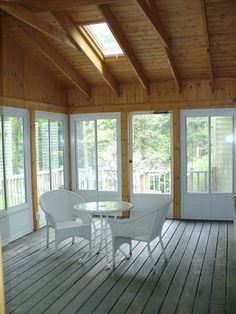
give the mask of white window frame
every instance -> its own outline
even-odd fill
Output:
[[[70,121],[71,133],[71,159],[72,181],[72,188],[74,191],[78,191],[77,180],[77,174],[76,163],[77,165],[76,156],[76,123],[80,121],[92,120],[107,119],[116,119],[117,123],[116,133],[117,145],[117,191],[105,191],[93,190],[93,191],[102,195],[121,195],[122,188],[121,185],[121,153],[120,118],[120,112],[115,112],[113,113],[108,113],[86,114],[79,114],[71,115]],[[91,189],[87,191],[92,191]],[[78,190],[81,191],[83,190]]]
[[[52,121],[62,121],[64,124],[64,135],[63,133],[64,139],[64,188],[67,189],[68,189],[69,182],[68,169],[68,140],[67,142],[68,136],[68,124],[67,115],[65,114],[55,113],[40,111],[36,111],[35,116],[35,121],[38,119],[44,119]],[[50,190],[51,188],[51,181],[50,183]]]

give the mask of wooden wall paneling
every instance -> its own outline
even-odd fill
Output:
[[[9,39],[4,32],[4,27],[3,30],[3,56],[2,60],[3,66],[3,88],[2,95],[7,96],[11,95],[12,97],[23,99],[24,97],[24,86],[23,82],[24,76],[24,54],[22,50],[16,47],[14,42]]]
[[[30,117],[30,143],[31,163],[31,172],[32,192],[32,199],[33,219],[34,229],[35,231],[39,230],[38,204],[37,183],[37,175],[36,154],[36,143],[35,122],[35,113],[34,109],[29,111]]]
[[[0,313],[3,314],[5,313],[5,302],[4,285],[4,281],[3,268],[2,251],[1,238],[1,234],[0,237]]]
[[[21,99],[10,97],[0,96],[0,103],[3,107],[4,106],[19,108],[31,110],[36,110],[52,112],[61,113],[68,113],[68,108],[66,107],[56,105],[37,101]]]
[[[100,87],[92,88],[92,95],[91,99],[86,99],[85,97],[74,90],[69,90],[68,95],[69,95],[68,100],[72,113],[107,112],[142,110],[163,110],[201,108],[221,108],[232,107],[232,98],[235,97],[236,83],[236,79],[215,79],[215,90],[212,94],[210,81],[206,79],[198,80],[184,80],[182,86],[182,92],[180,95],[178,92],[173,81],[159,82],[155,82],[151,84],[151,92],[148,96],[143,89],[137,84],[131,84],[121,85],[121,95],[118,97],[108,89],[104,87]]]
[[[39,49],[44,55],[47,58],[70,80],[77,88],[87,96],[90,97],[90,87],[88,84],[70,64],[69,62],[62,57],[52,45],[48,43],[46,39],[42,34],[30,27],[21,22],[17,21],[16,25],[19,31],[28,36],[28,39],[34,43],[36,49]]]
[[[3,51],[3,71],[2,94],[5,97],[6,105],[15,105],[23,108],[27,107],[32,109],[52,111],[58,112],[65,111],[65,106],[67,106],[67,90],[58,82],[53,79],[50,74],[46,72],[43,68],[32,59],[30,55],[21,49],[6,33],[6,24],[3,27],[3,41],[1,46]],[[12,98],[13,103],[8,102]],[[30,102],[30,101],[32,101],[32,107]]]
[[[3,81],[2,83],[3,77],[3,62],[2,64],[3,50],[2,52],[3,48],[3,43],[2,28],[2,21],[0,17],[0,95],[2,95],[2,85]],[[1,14],[1,10],[0,12]]]
[[[173,164],[172,162],[173,168],[173,215],[174,219],[179,219],[180,217],[180,192],[181,186],[180,177],[181,173],[180,172],[180,163],[181,159],[180,150],[180,110],[176,109],[174,110],[173,111],[173,135],[172,139],[173,147]]]
[[[47,73],[32,59],[24,52],[24,78],[23,82],[24,86],[24,99],[40,100],[42,102],[51,104],[55,103],[57,104],[61,104],[62,107],[67,106],[67,93],[65,88],[59,83],[52,79],[51,75]]]

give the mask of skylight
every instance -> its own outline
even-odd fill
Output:
[[[114,56],[123,55],[123,52],[120,47],[118,43],[111,32],[107,24],[105,23],[100,23],[96,24],[86,25],[85,28],[95,43],[101,51],[104,56]]]

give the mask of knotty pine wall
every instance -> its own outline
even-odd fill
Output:
[[[33,109],[44,110],[50,109],[50,111],[64,111],[67,104],[67,91],[61,84],[57,82],[38,64],[10,38],[3,31],[2,35],[1,50],[2,57],[0,67],[2,64],[2,82],[0,91],[1,101],[1,105],[10,105],[32,109],[31,101],[37,102]],[[48,106],[44,107],[46,103]]]
[[[236,78],[230,79],[215,79],[214,88],[213,93],[210,85],[210,81],[206,79],[196,80],[183,80],[182,93],[178,93],[176,86],[174,81],[156,82],[151,84],[151,92],[148,96],[140,84],[127,84],[121,87],[121,94],[119,97],[107,87],[96,87],[92,89],[92,96],[90,99],[81,94],[76,90],[69,90],[68,102],[71,108],[71,112],[75,113],[90,112],[115,111],[157,110],[165,110],[199,108],[232,107],[232,99],[236,94]]]

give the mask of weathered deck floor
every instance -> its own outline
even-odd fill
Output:
[[[163,239],[169,259],[167,265],[164,261],[158,242],[153,241],[152,245],[157,271],[153,274],[145,245],[134,242],[133,257],[129,260],[118,259],[117,267],[115,271],[103,269],[106,263],[104,248],[99,255],[92,255],[88,261],[83,265],[78,264],[78,259],[88,248],[86,240],[78,239],[72,247],[70,240],[61,244],[58,258],[54,255],[52,235],[50,249],[45,249],[45,229],[26,236],[8,245],[4,251],[4,266],[6,301],[7,313],[66,313],[125,313],[199,313],[236,313],[236,251],[234,229],[233,223],[201,222],[191,222],[168,220],[164,225],[165,233]]]

